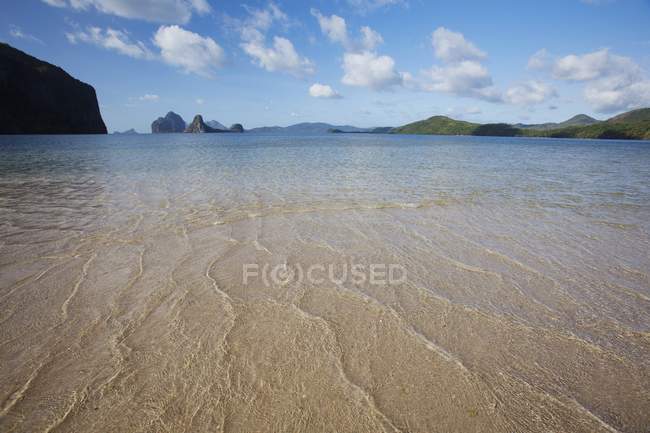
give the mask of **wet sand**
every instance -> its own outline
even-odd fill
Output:
[[[645,432],[650,424],[650,336],[642,324],[650,319],[647,267],[632,268],[614,251],[609,251],[608,239],[593,239],[585,227],[549,226],[543,221],[528,221],[526,227],[511,227],[503,211],[474,207],[435,206],[418,209],[358,209],[280,212],[216,223],[210,215],[178,215],[167,210],[133,217],[125,224],[88,233],[59,237],[59,231],[27,230],[2,238],[1,428],[3,432],[273,431],[532,432]],[[243,285],[242,265],[246,264],[401,263],[407,271],[407,282],[399,285],[302,284],[266,284],[256,278]],[[598,232],[629,239],[629,246],[645,247],[620,227]],[[533,247],[515,236],[512,229],[525,230]],[[482,230],[487,220],[493,231]]]
[[[441,199],[411,204],[392,202],[333,202],[269,204],[272,200],[221,207],[156,182],[134,183],[108,193],[103,184],[80,179],[72,183],[2,186],[3,210],[0,252],[0,431],[5,432],[562,432],[649,432],[650,420],[650,270],[648,229],[644,222],[600,214],[506,202],[497,205],[479,200]],[[299,266],[374,263],[403,265],[407,278],[398,284],[296,281],[267,284],[258,277],[244,283],[244,264]]]

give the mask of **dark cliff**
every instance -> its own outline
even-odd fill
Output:
[[[4,43],[0,43],[0,134],[106,134],[107,130],[101,116],[95,91],[93,87],[74,78],[60,68],[31,56]]]

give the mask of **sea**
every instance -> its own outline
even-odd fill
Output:
[[[350,134],[294,136],[245,134],[155,134],[87,136],[0,136],[0,431],[7,432],[377,432],[647,432],[650,425],[650,142],[532,138]]]

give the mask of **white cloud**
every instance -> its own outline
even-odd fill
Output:
[[[497,89],[493,86],[493,82],[490,74],[487,68],[477,61],[465,60],[463,61],[443,66],[434,66],[423,73],[425,78],[422,82],[421,85],[424,90],[448,93],[460,96],[471,97],[492,102],[501,102],[501,96]]]
[[[248,40],[241,45],[243,50],[251,57],[257,65],[271,72],[278,71],[284,71],[296,76],[301,76],[305,74],[310,74],[314,72],[313,63],[308,59],[299,55],[296,51],[291,41],[283,37],[275,36],[273,39],[273,46],[267,46],[264,37],[260,32],[255,31],[248,34]]]
[[[203,105],[205,101],[201,98],[198,98],[194,101],[199,105]]]
[[[310,96],[317,98],[334,99],[338,99],[342,97],[339,93],[334,90],[331,86],[318,83],[316,83],[309,87],[309,92]]]
[[[201,76],[208,77],[212,77],[216,69],[223,64],[225,55],[222,48],[212,39],[184,29],[176,25],[170,26],[161,26],[154,35],[154,44],[160,48],[162,60],[171,65],[179,67],[187,73],[194,73]]]
[[[127,32],[108,28],[104,30],[98,27],[90,27],[85,31],[79,31],[66,33],[66,36],[70,43],[75,44],[80,42],[92,44],[111,50],[130,57],[141,59],[150,59],[154,57],[153,53],[141,41],[131,41]]]
[[[619,57],[613,58],[607,49],[603,49],[598,51],[580,56],[576,55],[569,55],[559,59],[555,63],[553,69],[553,76],[558,79],[577,81],[583,81],[597,79],[612,72],[612,69],[622,66],[630,66],[631,61],[627,61],[623,58]],[[628,63],[628,65],[622,65],[623,62]]]
[[[268,30],[274,22],[280,22],[286,24],[288,21],[288,17],[278,6],[273,3],[269,3],[266,9],[255,9],[245,6],[244,6],[249,15],[246,21],[246,26],[252,28],[264,31]]]
[[[362,38],[361,39],[361,45],[364,50],[368,50],[370,51],[375,49],[379,44],[383,43],[383,39],[381,35],[377,32],[367,26],[363,26],[361,29]]]
[[[10,34],[13,38],[20,39],[28,40],[42,44],[44,44],[44,42],[40,39],[30,34],[23,32],[21,28],[17,26],[13,25],[10,25]]]
[[[548,51],[544,48],[539,50],[530,57],[527,64],[527,69],[532,70],[538,70],[547,68],[549,66],[550,58]]]
[[[85,10],[93,8],[103,13],[114,15],[126,18],[148,20],[146,21],[177,23],[185,24],[190,20],[193,12],[201,14],[210,12],[211,8],[206,0],[91,0],[42,0],[47,4],[57,7],[69,7],[79,10]]]
[[[322,15],[317,9],[312,9],[311,14],[317,18],[321,31],[327,36],[330,41],[341,44],[345,47],[349,47],[350,43],[345,19],[336,15],[332,15],[329,17]]]
[[[128,32],[109,28],[90,27],[83,31],[67,32],[66,36],[71,44],[86,43],[102,47],[133,58],[151,60],[161,60],[170,65],[179,67],[187,73],[192,73],[209,78],[213,76],[216,68],[220,67],[223,63],[225,55],[221,47],[211,38],[202,36],[184,29],[176,25],[170,26],[160,26],[153,38],[153,42],[160,50],[159,54],[155,53],[141,41],[132,41]]]
[[[345,19],[337,15],[325,16],[321,14],[318,10],[312,8],[311,13],[317,19],[322,32],[332,42],[341,44],[347,51],[372,51],[383,42],[383,37],[378,32],[367,26],[361,26],[360,31],[361,35],[357,41],[349,36]]]
[[[515,85],[507,89],[503,97],[505,102],[517,105],[532,105],[542,103],[553,97],[557,96],[555,89],[548,84],[540,81],[529,81]]]
[[[289,21],[287,17],[275,4],[271,3],[266,9],[261,10],[247,8],[249,16],[240,30],[242,41],[240,45],[244,52],[249,55],[258,66],[272,72],[281,71],[297,76],[314,73],[314,65],[309,59],[298,54],[292,42],[284,37],[274,36],[272,46],[268,46],[266,42],[266,33],[275,21],[285,24]]]
[[[586,101],[597,111],[604,113],[637,108],[650,105],[650,80],[647,73],[630,58],[613,54],[607,49],[602,49],[594,52],[581,55],[569,55],[556,60],[552,70],[553,77],[557,79],[585,83],[584,96]]]
[[[488,69],[479,61],[487,57],[486,53],[477,48],[473,43],[465,39],[464,35],[449,30],[441,26],[433,32],[431,38],[435,55],[443,64],[434,66],[427,70],[422,71],[419,78],[408,77],[407,83],[409,87],[427,91],[441,92],[484,100],[491,102],[503,102],[503,97],[497,88],[493,85],[493,81]]]
[[[344,54],[343,65],[344,75],[342,79],[342,83],[352,86],[359,86],[368,87],[374,90],[382,90],[402,83],[402,75],[395,70],[395,62],[391,57],[384,55],[380,56],[375,53],[369,51],[365,51],[360,53],[348,52]]]
[[[448,63],[459,62],[466,60],[481,60],[485,58],[486,54],[469,41],[466,40],[463,34],[451,31],[443,27],[440,27],[432,33],[432,44],[434,48],[436,57],[443,61]]]
[[[137,98],[141,101],[148,102],[158,102],[160,98],[159,95],[153,94],[146,94]]]
[[[322,32],[327,36],[330,41],[341,44],[345,50],[342,67],[344,74],[341,81],[345,85],[365,87],[375,90],[384,90],[390,87],[403,84],[404,75],[396,71],[394,58],[386,55],[379,55],[375,50],[377,46],[383,42],[383,38],[379,33],[367,26],[360,27],[360,38],[354,39],[349,36],[345,19],[336,15],[324,16],[317,10],[312,9],[310,13],[317,18]]]
[[[597,112],[607,113],[645,107],[650,105],[650,80],[646,79],[636,79],[632,81],[625,77],[617,76],[613,76],[606,79],[595,81],[586,85],[584,92],[585,100],[594,107]]]

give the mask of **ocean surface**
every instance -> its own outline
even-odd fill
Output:
[[[518,432],[648,432],[650,424],[650,142],[351,134],[288,136],[245,134],[166,134],[123,136],[0,136],[0,432]]]

